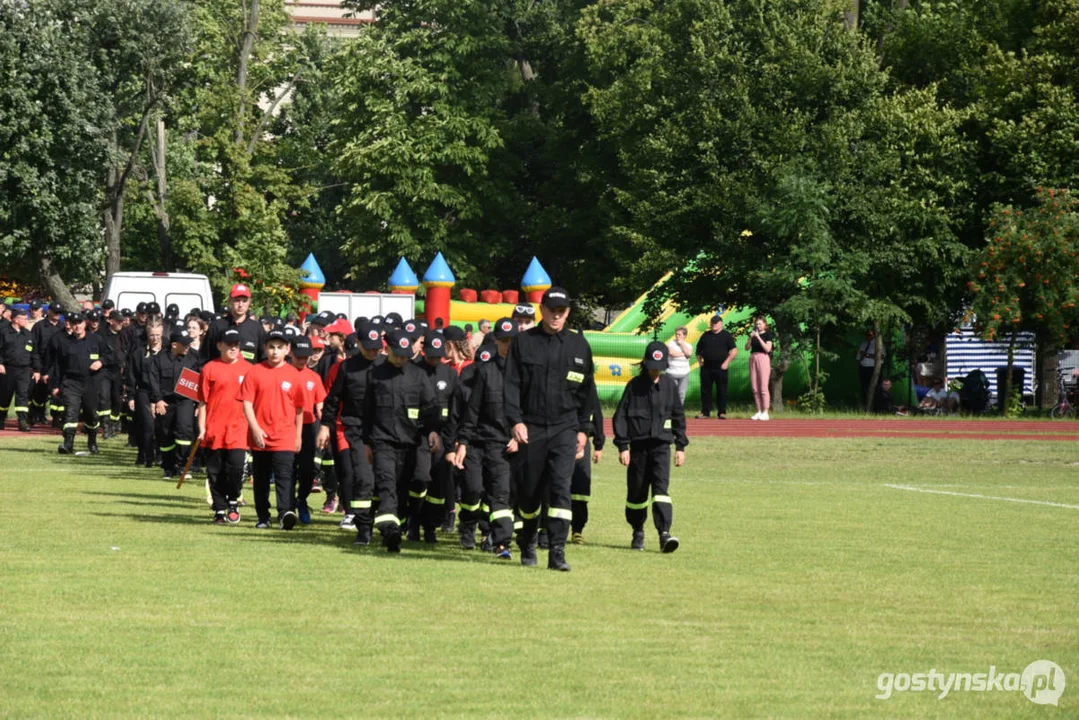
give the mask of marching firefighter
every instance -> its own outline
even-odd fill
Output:
[[[189,352],[192,338],[182,331],[173,331],[170,337],[170,347],[149,359],[150,394],[149,399],[155,420],[155,433],[162,458],[163,478],[168,479],[175,477],[178,465],[177,452],[181,463],[185,460],[195,438],[195,402],[176,391],[177,383],[185,367],[196,373],[200,370],[197,355]]]
[[[107,323],[103,323],[98,332],[110,347],[110,360],[103,368],[99,377],[99,408],[98,413],[103,429],[102,439],[107,439],[120,434],[120,423],[123,412],[123,376],[129,348],[126,338],[122,332],[124,325],[124,317],[120,311],[112,310],[108,316]]]
[[[155,431],[153,410],[150,401],[150,366],[152,359],[163,350],[163,327],[160,322],[154,321],[147,324],[145,330],[146,345],[138,347],[129,357],[126,372],[125,393],[127,397],[128,407],[132,415],[132,428],[134,443],[137,449],[136,465],[143,465],[147,468],[154,468],[157,451],[154,443]]]
[[[53,387],[52,394],[59,399],[64,409],[63,424],[63,444],[57,449],[60,454],[73,454],[75,437],[81,413],[87,433],[88,451],[95,455],[98,451],[97,441],[98,423],[97,405],[98,399],[97,377],[110,353],[107,343],[97,334],[88,333],[85,316],[80,313],[73,313],[66,316],[70,334],[57,334],[52,341],[56,345],[51,354],[51,366],[48,374]]]
[[[654,524],[659,534],[660,548],[663,553],[673,553],[679,546],[679,540],[670,534],[673,516],[671,500],[668,489],[670,477],[670,444],[675,444],[675,467],[681,467],[685,461],[685,448],[688,444],[684,411],[676,384],[663,373],[668,364],[668,350],[663,342],[652,342],[647,346],[642,364],[644,370],[627,384],[614,415],[614,441],[619,450],[621,464],[627,467],[627,496],[625,516],[633,530],[631,549],[644,550],[645,544],[644,524],[647,519],[650,492]]]
[[[26,311],[15,307],[11,312],[11,319],[0,328],[0,410],[3,414],[0,418],[0,430],[2,428],[8,412],[13,406],[20,431],[27,432],[31,430],[29,419],[31,390],[38,377],[32,370],[32,364],[34,349],[31,331],[27,327],[28,319]]]
[[[38,423],[44,424],[50,412],[57,421],[61,416],[62,408],[59,409],[58,400],[51,400],[48,374],[51,362],[48,352],[55,346],[50,343],[55,336],[66,332],[65,324],[62,319],[63,307],[55,302],[49,305],[48,311],[43,319],[35,324],[31,332],[34,354],[32,360],[32,370],[39,378],[35,385],[31,402],[33,409],[31,416],[31,424]],[[59,422],[54,422],[55,426],[59,427]]]
[[[415,474],[412,485],[409,489],[409,515],[408,540],[419,540],[420,527],[422,524],[426,543],[436,542],[435,528],[444,520],[446,476],[452,469],[442,453],[432,454],[429,448],[422,444],[417,449]],[[447,352],[447,341],[440,332],[430,330],[424,335],[416,335],[423,339],[423,355],[414,361],[415,365],[423,370],[433,385],[440,410],[440,428],[445,430],[449,421],[450,403],[457,389],[459,377],[451,364],[444,362]],[[459,527],[462,548],[471,549],[475,547],[475,521],[467,527],[463,524]],[[448,445],[449,439],[444,432],[441,436],[443,448]],[[429,495],[433,501],[441,500],[444,502],[425,502]],[[480,500],[476,499],[477,513]],[[414,334],[406,328],[405,332]]]
[[[509,456],[518,451],[517,441],[511,437],[504,409],[504,370],[513,340],[518,334],[517,325],[509,318],[502,318],[495,323],[493,335],[498,351],[493,358],[476,365],[474,381],[457,432],[457,443],[454,454],[454,466],[464,471],[461,504],[461,523],[474,523],[473,516],[465,511],[477,506],[485,495],[488,504],[490,533],[485,544],[500,559],[511,559],[509,545],[513,530],[513,511],[509,504],[510,474]]]

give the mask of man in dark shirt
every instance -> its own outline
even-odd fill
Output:
[[[723,317],[717,314],[712,317],[710,331],[702,335],[697,344],[696,354],[700,370],[701,400],[701,412],[696,418],[709,418],[712,410],[712,386],[716,386],[718,419],[726,419],[726,403],[728,383],[728,369],[738,352],[733,336],[723,328]]]
[[[592,420],[593,359],[590,347],[582,335],[564,328],[570,311],[568,293],[562,288],[552,287],[543,295],[541,325],[520,333],[512,346],[506,362],[504,389],[505,414],[523,458],[516,496],[523,523],[518,539],[522,565],[536,566],[537,529],[544,500],[548,501],[547,522],[549,541],[548,569],[570,571],[564,552],[571,519],[571,482],[576,458],[584,453]]]
[[[260,362],[264,357],[263,349],[267,335],[257,318],[249,315],[251,300],[249,288],[243,284],[236,284],[231,288],[228,314],[211,325],[206,336],[200,346],[203,362],[219,358],[217,345],[226,330],[234,328],[240,333],[241,343],[241,353],[245,360],[252,363]]]

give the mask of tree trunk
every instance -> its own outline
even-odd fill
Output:
[[[847,30],[854,31],[858,30],[860,6],[860,0],[850,0],[849,9],[844,11],[844,25]]]
[[[120,243],[120,232],[122,227],[123,205],[122,189],[120,185],[121,170],[114,162],[119,153],[118,133],[114,130],[111,137],[109,156],[114,159],[107,172],[105,193],[106,203],[104,214],[105,235],[107,252],[105,269],[106,273],[106,280],[119,271],[121,254]]]
[[[789,361],[784,359],[779,359],[772,366],[769,381],[769,387],[771,406],[771,411],[776,413],[783,412],[785,408],[783,398],[783,385],[784,377],[790,365]]]
[[[156,199],[152,191],[148,191],[153,208],[158,221],[157,226],[157,233],[162,266],[163,270],[174,271],[175,267],[171,254],[170,220],[167,208],[166,149],[166,130],[164,120],[159,118],[156,124],[156,142],[150,144],[151,156],[154,168],[156,191]]]
[[[247,111],[247,92],[248,70],[250,58],[257,35],[260,0],[252,0],[248,10],[239,53],[237,75],[237,82],[239,101],[235,140],[237,144],[243,144],[245,135],[245,123]]]
[[[1003,399],[1003,405],[1004,413],[1007,413],[1013,390],[1013,374],[1014,358],[1015,334],[1013,333],[1008,346],[1005,385]]]
[[[1060,401],[1059,394],[1058,374],[1059,368],[1059,354],[1056,348],[1045,345],[1039,345],[1041,376],[1038,383],[1040,398],[1039,408],[1047,410],[1055,406]]]
[[[881,334],[880,322],[875,320],[873,325],[874,331],[874,350],[875,354],[873,371],[865,400],[865,405],[867,412],[872,413],[874,409],[875,390],[880,380],[882,365],[883,341]]]
[[[37,258],[38,270],[42,283],[53,300],[60,302],[65,308],[76,308],[80,306],[53,264],[50,257],[42,252],[37,252]]]

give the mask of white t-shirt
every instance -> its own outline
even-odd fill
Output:
[[[948,398],[959,399],[959,395],[954,391],[950,391],[946,386],[939,389],[935,388],[929,390],[926,396],[932,399],[938,403]]]
[[[669,353],[667,374],[673,377],[684,377],[688,375],[690,371],[690,365],[688,357],[682,355],[682,350],[674,339],[667,343]],[[677,352],[680,356],[676,357]]]
[[[875,364],[875,340],[866,340],[861,345],[858,351],[861,356],[860,365],[863,367],[873,367]],[[886,354],[882,346],[881,358],[882,362]]]

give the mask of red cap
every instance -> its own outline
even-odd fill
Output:
[[[243,297],[251,298],[251,294],[247,285],[243,284],[237,284],[232,287],[230,294],[230,298]]]
[[[333,334],[341,334],[346,336],[353,333],[353,327],[347,320],[339,319],[325,328],[325,332]]]
[[[313,335],[308,338],[313,349],[324,349],[325,345],[324,341],[320,337]]]

